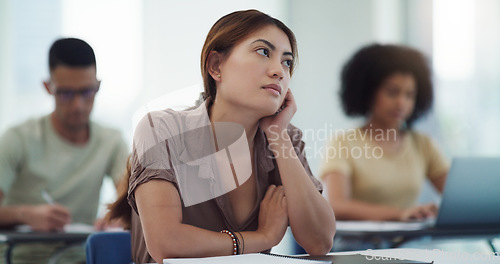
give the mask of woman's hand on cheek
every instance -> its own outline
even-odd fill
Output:
[[[280,133],[285,130],[286,130],[292,118],[297,110],[297,106],[293,94],[289,88],[286,94],[284,100],[281,110],[277,114],[265,117],[260,120],[260,127],[266,134],[270,133]]]

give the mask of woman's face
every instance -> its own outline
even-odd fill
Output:
[[[386,126],[394,128],[398,128],[410,117],[413,112],[414,108],[417,90],[415,80],[412,74],[404,73],[395,73],[384,80],[376,92],[372,112],[372,119],[382,123]]]
[[[221,77],[217,85],[217,91],[216,102],[222,100],[226,103],[234,106],[246,108],[251,111],[259,113],[262,117],[274,114],[280,107],[289,88],[290,74],[290,66],[293,60],[293,56],[290,42],[286,34],[282,30],[275,26],[269,25],[255,32],[235,45],[227,58],[220,64],[219,68]]]

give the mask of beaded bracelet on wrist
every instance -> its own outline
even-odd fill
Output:
[[[222,230],[221,233],[223,233],[227,234],[231,237],[233,245],[233,255],[237,255],[239,253],[238,240],[238,239],[231,231],[227,230]]]

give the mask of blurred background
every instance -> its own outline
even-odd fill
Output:
[[[359,126],[361,120],[347,119],[342,112],[337,93],[339,86],[339,73],[346,59],[362,46],[373,42],[403,44],[417,48],[427,56],[432,67],[436,98],[432,113],[417,124],[417,129],[431,135],[449,158],[457,156],[500,156],[500,0],[248,0],[216,0],[204,1],[184,0],[0,0],[0,133],[28,118],[48,114],[53,108],[53,98],[45,92],[42,82],[48,79],[48,50],[53,41],[61,37],[76,37],[84,39],[94,48],[97,58],[98,77],[103,81],[97,96],[93,113],[94,120],[119,129],[130,146],[133,134],[133,124],[144,111],[169,107],[188,107],[197,99],[202,83],[199,64],[201,48],[208,30],[219,17],[236,10],[256,8],[281,20],[295,32],[299,49],[299,63],[291,84],[299,109],[293,120],[293,124],[304,130],[309,162],[314,173],[318,173],[326,138],[322,133]],[[422,194],[423,200],[434,199],[429,189]],[[104,199],[113,195],[104,189]]]

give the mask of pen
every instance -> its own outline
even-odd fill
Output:
[[[49,204],[53,205],[55,203],[52,197],[44,190],[42,190],[41,193],[42,196],[45,201]]]

